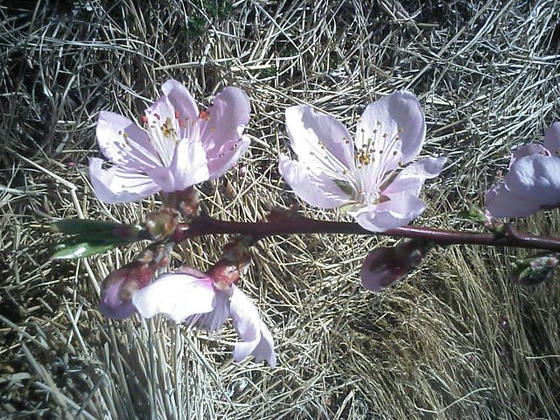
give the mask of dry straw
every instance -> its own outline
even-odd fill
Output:
[[[248,131],[254,143],[242,163],[222,180],[200,186],[208,211],[217,218],[245,221],[261,220],[274,205],[290,205],[295,199],[277,175],[277,155],[288,147],[282,112],[287,106],[305,102],[333,115],[351,127],[368,102],[402,87],[417,93],[427,114],[428,138],[425,154],[449,156],[445,173],[424,191],[430,209],[415,223],[426,226],[474,228],[458,216],[468,203],[480,204],[485,190],[507,166],[510,151],[520,144],[539,140],[551,121],[559,120],[559,3],[555,0],[487,2],[473,1],[219,1],[7,1],[0,4],[0,250],[0,417],[205,419],[212,418],[397,418],[560,418],[560,286],[557,278],[534,289],[520,288],[508,279],[508,263],[527,252],[461,246],[438,250],[400,286],[377,295],[359,288],[358,271],[369,249],[390,239],[315,235],[265,239],[254,251],[254,262],[242,286],[257,302],[276,339],[280,367],[274,370],[251,361],[233,364],[230,348],[236,337],[229,327],[216,336],[188,330],[165,319],[106,321],[96,309],[100,281],[112,270],[129,261],[138,248],[123,249],[79,262],[49,262],[48,236],[40,225],[62,216],[135,222],[158,204],[156,198],[132,205],[105,206],[94,198],[87,175],[87,157],[98,154],[93,130],[100,109],[138,117],[169,76],[184,82],[197,98],[210,98],[224,85],[238,85],[252,98],[253,115]],[[204,269],[217,258],[226,238],[208,237],[183,244],[175,259]],[[533,232],[560,235],[557,211],[528,219],[520,225]],[[325,220],[342,216],[302,207],[303,212]]]

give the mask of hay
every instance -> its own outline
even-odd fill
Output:
[[[377,295],[359,288],[358,269],[369,249],[389,239],[307,235],[263,240],[254,251],[254,263],[241,286],[257,301],[277,343],[279,366],[275,371],[251,361],[233,363],[230,351],[236,336],[230,327],[215,336],[177,326],[164,319],[107,321],[96,309],[100,281],[112,270],[129,261],[139,248],[135,246],[79,262],[49,262],[48,236],[40,225],[59,217],[82,217],[135,222],[158,205],[157,197],[138,204],[107,206],[94,199],[87,175],[87,158],[97,154],[94,130],[97,112],[106,109],[137,117],[158,94],[161,83],[171,76],[185,83],[196,98],[206,104],[221,87],[234,84],[248,91],[254,109],[248,132],[253,141],[249,154],[225,178],[237,195],[229,199],[218,181],[200,186],[211,215],[228,220],[261,220],[274,205],[290,205],[295,199],[277,175],[277,153],[288,150],[283,111],[289,104],[308,103],[353,125],[367,103],[396,89],[407,88],[417,93],[426,111],[428,130],[425,154],[450,157],[444,174],[424,191],[429,208],[416,224],[470,229],[458,214],[469,203],[482,204],[483,193],[507,166],[510,151],[520,144],[540,140],[545,128],[559,118],[559,7],[558,1],[506,2],[463,0],[454,2],[324,1],[275,2],[187,1],[60,1],[54,2],[8,1],[0,5],[0,132],[1,289],[0,300],[0,417],[162,418],[560,418],[560,366],[559,308],[560,290],[557,280],[533,289],[522,289],[508,280],[508,262],[525,251],[454,247],[440,250],[396,288]],[[176,260],[205,268],[218,256],[225,237],[196,239],[177,248]],[[558,211],[527,219],[522,225],[531,231],[558,235]],[[341,216],[302,206],[307,214],[328,220]]]

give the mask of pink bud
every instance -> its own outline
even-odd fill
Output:
[[[424,257],[433,245],[424,241],[418,240],[410,240],[393,247],[382,247],[375,249],[369,254],[364,263],[360,273],[362,284],[367,290],[380,291],[392,285],[402,278],[410,271],[421,263]]]

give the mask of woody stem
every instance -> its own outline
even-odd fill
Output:
[[[343,222],[321,221],[299,216],[273,214],[269,222],[236,222],[222,221],[206,216],[200,216],[196,218],[189,224],[179,224],[170,238],[172,242],[178,242],[195,237],[214,234],[233,234],[250,235],[256,241],[269,236],[278,235],[303,234],[350,234],[371,235],[376,234],[393,237],[422,239],[442,246],[458,244],[466,244],[488,246],[499,246],[538,249],[560,252],[560,238],[544,237],[517,231],[509,225],[504,233],[480,233],[448,230],[411,226],[406,226],[388,230],[384,232],[372,232],[365,229],[355,223]]]

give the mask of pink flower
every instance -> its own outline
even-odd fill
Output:
[[[236,343],[233,354],[236,361],[240,361],[251,355],[255,356],[256,361],[267,360],[270,366],[274,367],[276,363],[273,338],[269,330],[261,319],[257,307],[240,289],[233,284],[227,286],[223,283],[214,281],[209,275],[189,267],[185,267],[175,273],[163,274],[151,284],[135,292],[132,298],[132,302],[140,314],[146,318],[150,318],[159,313],[165,314],[178,323],[186,321],[192,325],[208,330],[217,330],[223,325],[227,318],[231,316],[235,328],[242,341]]]
[[[438,176],[447,158],[422,158],[407,166],[420,152],[425,136],[426,127],[423,112],[417,99],[411,92],[399,91],[368,105],[358,123],[354,141],[340,122],[329,116],[316,112],[306,105],[291,107],[286,110],[286,122],[292,148],[298,158],[297,162],[281,154],[279,167],[280,173],[300,198],[312,205],[322,208],[340,208],[352,215],[363,228],[373,231],[381,231],[405,225],[423,212],[425,205],[418,197],[424,180]]]
[[[221,176],[248,150],[250,140],[241,133],[249,120],[250,106],[248,97],[241,89],[226,86],[216,97],[212,106],[206,111],[199,112],[197,105],[187,89],[176,80],[169,80],[162,85],[163,95],[147,110],[142,118],[145,127],[139,126],[127,118],[116,113],[103,111],[99,115],[96,132],[100,150],[112,166],[104,168],[105,161],[99,158],[90,158],[89,171],[96,196],[102,201],[109,203],[120,203],[138,200],[160,191],[167,192],[181,191],[192,185]]]
[[[560,122],[556,122],[545,132],[544,147],[537,144],[530,144],[519,147],[512,155],[509,167],[509,171],[505,176],[503,181],[490,188],[486,195],[486,206],[490,215],[494,217],[520,217],[529,215],[543,209],[555,208],[560,206]]]

